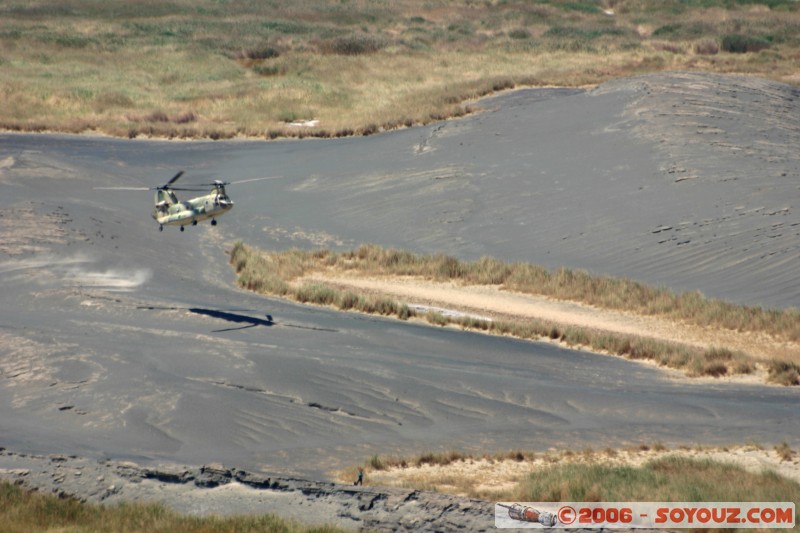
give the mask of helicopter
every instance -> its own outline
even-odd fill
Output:
[[[184,171],[179,171],[166,184],[155,187],[95,187],[95,189],[137,191],[155,190],[153,217],[159,224],[159,231],[163,231],[164,225],[178,225],[183,233],[185,225],[196,225],[200,222],[211,218],[211,226],[216,226],[217,222],[216,218],[221,216],[233,208],[234,203],[227,194],[225,188],[228,185],[271,179],[266,177],[228,182],[217,180],[211,183],[194,185],[190,187],[173,187],[174,183],[183,176]],[[212,188],[208,194],[182,201],[178,200],[175,191],[205,191],[207,186]]]

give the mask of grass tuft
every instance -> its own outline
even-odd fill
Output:
[[[775,446],[775,451],[782,461],[792,461],[794,457],[795,453],[785,441],[780,444]]]
[[[779,360],[769,362],[767,368],[769,381],[778,384],[790,386],[800,385],[800,367],[797,363]]]
[[[328,53],[351,56],[374,53],[386,47],[389,43],[386,39],[372,35],[366,34],[356,34],[337,38],[326,42],[321,45],[322,50]]]

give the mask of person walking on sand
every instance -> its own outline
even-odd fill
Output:
[[[363,469],[359,468],[357,480],[354,482],[354,486],[357,485],[363,486]]]

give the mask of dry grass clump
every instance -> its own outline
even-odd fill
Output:
[[[432,452],[426,452],[414,458],[408,459],[400,457],[388,456],[382,456],[378,454],[374,454],[362,467],[365,471],[370,471],[375,472],[388,470],[396,468],[418,467],[424,464],[437,464],[442,465],[451,463],[456,459],[445,461],[446,453],[436,454]],[[460,457],[461,453],[453,450],[454,457]]]
[[[219,2],[215,0],[182,0],[120,3],[89,0],[43,0],[0,5],[0,61],[5,75],[0,82],[4,100],[0,110],[0,128],[17,131],[99,131],[117,136],[202,137],[217,139],[236,137],[327,137],[362,134],[427,122],[470,112],[464,102],[491,91],[525,85],[579,86],[645,72],[675,69],[747,72],[781,80],[794,74],[800,41],[800,4],[791,0],[768,0],[756,10],[750,1],[713,0],[669,2],[661,0],[627,0],[623,2],[540,0],[536,3],[460,1],[423,3],[412,0],[389,2],[324,2],[277,0],[270,2]],[[194,115],[194,121],[136,120],[155,112],[170,117]],[[289,117],[319,120],[319,126],[295,128],[285,126]],[[611,15],[600,6],[614,8]]]
[[[719,53],[720,49],[719,44],[715,40],[709,39],[704,39],[694,44],[694,52],[698,55],[715,55]]]
[[[361,467],[367,471],[383,471],[398,468],[418,468],[425,465],[432,466],[447,466],[455,463],[464,462],[485,461],[489,462],[510,461],[518,462],[531,461],[538,455],[534,452],[519,450],[511,450],[499,452],[493,454],[485,453],[478,455],[455,450],[449,450],[441,452],[426,451],[412,457],[382,456],[375,454]]]
[[[720,311],[726,308],[738,316],[750,316],[750,320],[735,319],[740,328],[782,333],[788,336],[800,334],[797,323],[789,324],[787,319],[798,311],[762,311],[707,299],[698,294],[676,295],[664,289],[653,289],[637,282],[602,277],[594,279],[586,273],[560,269],[553,273],[539,266],[521,263],[509,264],[485,257],[473,262],[463,262],[445,255],[428,256],[366,244],[353,251],[337,253],[326,250],[305,251],[294,249],[281,252],[262,253],[239,242],[231,249],[230,260],[237,274],[240,286],[257,292],[290,298],[297,301],[407,319],[419,314],[407,304],[377,295],[362,295],[320,283],[297,285],[292,282],[309,273],[334,269],[374,275],[420,276],[440,281],[458,280],[466,284],[500,285],[524,292],[580,301],[614,309],[651,310],[643,300],[655,293],[661,298],[662,314],[671,317],[677,315],[685,320],[722,327],[730,322]],[[591,329],[561,325],[542,320],[491,320],[470,316],[448,316],[432,310],[422,317],[435,326],[453,325],[468,329],[532,340],[547,338],[572,346],[584,347],[637,360],[650,360],[666,367],[685,370],[691,376],[721,376],[752,373],[757,367],[745,354],[720,347],[705,349],[632,335],[601,332]],[[771,381],[785,385],[797,385],[800,367],[791,363],[772,362],[769,368]],[[602,296],[601,289],[613,292]],[[787,333],[780,328],[789,326]]]
[[[795,453],[785,441],[780,444],[775,446],[775,451],[782,461],[792,461],[794,457]]]
[[[768,374],[768,378],[771,382],[789,386],[800,385],[800,367],[797,363],[786,361],[779,360],[769,362],[767,368]]]

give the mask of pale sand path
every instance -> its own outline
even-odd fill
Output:
[[[456,283],[440,283],[413,277],[395,277],[389,278],[348,276],[340,273],[318,273],[299,280],[299,282],[320,282],[364,292],[389,295],[409,304],[421,304],[451,309],[468,314],[505,319],[537,319],[564,325],[645,337],[703,347],[725,347],[735,351],[741,351],[761,359],[782,358],[800,363],[800,344],[777,340],[765,334],[706,328],[655,317],[598,308],[583,304],[503,290],[498,286],[460,285]]]

